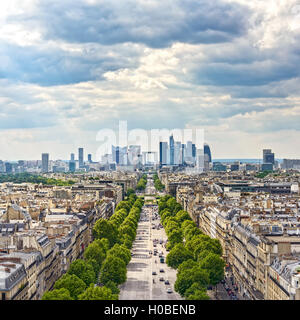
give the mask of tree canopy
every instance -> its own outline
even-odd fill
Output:
[[[88,286],[92,283],[96,283],[96,275],[94,270],[91,264],[81,259],[77,259],[71,263],[70,267],[68,271],[68,274],[72,275],[73,274],[85,282],[86,286]]]
[[[55,290],[45,292],[42,298],[42,300],[73,300],[71,296],[69,291],[65,288],[60,288],[62,289],[53,289]]]
[[[79,300],[116,300],[118,299],[118,295],[117,294],[113,294],[110,288],[105,287],[107,286],[100,287],[92,285],[91,285],[80,295],[79,296]]]
[[[84,281],[78,277],[74,274],[67,274],[69,273],[65,274],[59,279],[55,282],[54,289],[60,289],[64,288],[68,290],[70,295],[72,299],[77,300],[79,294],[81,294],[86,288],[87,287]]]

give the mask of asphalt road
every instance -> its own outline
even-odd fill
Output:
[[[137,230],[137,236],[133,244],[132,253],[132,258],[127,267],[127,280],[120,288],[119,300],[182,300],[179,294],[174,291],[174,285],[176,278],[176,271],[166,265],[166,263],[160,263],[159,257],[149,253],[151,251],[153,254],[153,239],[161,239],[165,242],[167,237],[163,228],[156,229],[152,229],[152,223],[155,225],[160,224],[159,215],[157,220],[153,211],[158,210],[154,206],[150,207],[145,207],[144,205],[141,215]],[[163,255],[166,259],[166,250],[163,245],[158,243],[155,248],[160,252],[163,251]],[[170,284],[166,285],[163,281],[159,281],[160,277],[164,277],[164,280],[169,280]],[[171,288],[172,293],[167,292],[167,288]],[[156,272],[158,275],[152,275],[152,272]],[[164,270],[164,272],[160,272],[160,268]]]

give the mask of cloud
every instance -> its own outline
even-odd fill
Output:
[[[36,8],[34,16],[26,14],[16,16],[12,18],[40,28],[47,39],[62,39],[67,42],[82,43],[97,43],[109,45],[127,42],[140,43],[153,48],[158,48],[170,46],[175,42],[200,43],[215,43],[228,41],[247,32],[247,17],[251,11],[245,6],[237,4],[233,5],[219,0],[212,2],[204,0],[197,1],[193,0],[167,0],[162,2],[157,0],[139,1],[134,0],[122,1],[97,1],[89,2],[80,0],[75,1],[50,1],[51,5],[46,1],[41,2]]]
[[[246,156],[249,145],[249,154],[271,143],[272,135],[276,136],[276,147],[294,155],[294,146],[287,147],[286,138],[290,131],[294,141],[299,128],[300,34],[294,8],[297,0],[275,1],[218,0],[213,2],[206,0],[165,0],[131,0],[121,1],[87,0],[69,1],[47,0],[43,1],[29,0],[21,3],[15,0],[6,5],[0,4],[0,128],[8,143],[16,150],[15,157],[22,157],[22,152],[29,151],[28,157],[33,158],[48,150],[54,158],[56,154],[61,158],[74,150],[80,145],[93,150],[97,145],[95,139],[97,131],[103,128],[117,128],[119,120],[127,120],[129,129],[178,128],[197,126],[205,129],[207,139],[215,153],[225,157],[242,153]],[[4,156],[13,157],[14,152],[5,146],[3,137],[0,143]]]

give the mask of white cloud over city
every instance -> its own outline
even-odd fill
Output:
[[[300,112],[300,2],[296,0],[254,0],[250,2],[245,0],[183,0],[179,1],[137,0],[112,1],[96,0],[61,1],[15,0],[0,4],[0,143],[2,160],[39,159],[42,152],[49,152],[52,159],[68,159],[71,152],[75,152],[79,146],[95,156],[98,145],[96,138],[97,131],[106,128],[117,128],[119,120],[128,120],[128,129],[183,128],[199,127],[205,129],[205,140],[210,144],[213,158],[259,158],[263,148],[272,148],[277,157],[299,158]]]

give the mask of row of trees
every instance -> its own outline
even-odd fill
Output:
[[[202,233],[186,211],[182,210],[181,205],[177,203],[175,199],[168,194],[160,199],[159,204],[159,212],[161,216],[161,220],[168,237],[167,247],[170,251],[166,259],[166,263],[171,267],[177,270],[177,278],[175,284],[175,289],[180,295],[189,300],[204,300],[209,298],[206,292],[208,286],[215,285],[224,278],[224,270],[225,264],[222,258],[222,248],[219,240],[213,239]]]
[[[137,190],[141,191],[145,190],[147,182],[147,174],[143,174],[141,178],[137,184],[136,189]]]
[[[71,180],[64,180],[51,178],[47,178],[42,176],[28,173],[18,173],[14,174],[1,174],[0,177],[0,183],[6,182],[21,183],[31,183],[47,185],[68,186],[69,186],[75,183],[75,181]]]
[[[117,300],[119,293],[118,285],[126,281],[127,265],[131,259],[130,249],[135,238],[136,230],[143,202],[141,199],[137,199],[136,195],[133,192],[126,200],[119,203],[114,213],[109,220],[101,218],[96,222],[93,228],[93,233],[94,241],[88,246],[84,252],[83,259],[78,259],[71,263],[69,270],[54,284],[54,290],[45,293],[42,299],[45,300]]]
[[[156,190],[161,191],[166,187],[161,183],[161,182],[156,172],[153,177],[154,183],[154,187],[155,185]]]

